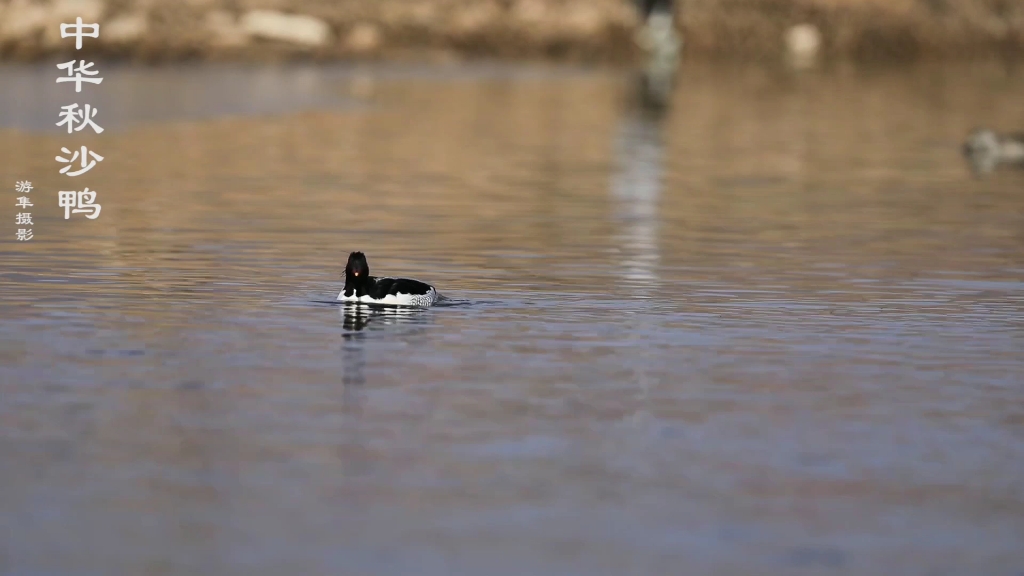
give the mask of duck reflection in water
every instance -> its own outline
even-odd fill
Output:
[[[364,340],[367,334],[364,330],[370,325],[383,327],[404,324],[420,324],[425,323],[429,309],[359,304],[346,304],[339,307],[344,331],[342,335],[344,342],[342,349],[343,372],[342,377],[343,383],[346,387],[365,384],[365,357]],[[347,400],[346,405],[352,403]]]
[[[429,309],[392,306],[371,305],[358,303],[359,304],[346,304],[339,307],[343,326],[350,336],[352,332],[362,331],[372,324],[376,326],[383,326],[409,324],[422,324],[425,320]]]

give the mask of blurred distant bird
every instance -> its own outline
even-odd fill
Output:
[[[640,45],[650,56],[649,64],[675,65],[682,45],[682,40],[675,28],[673,4],[672,0],[638,0],[638,7],[641,23],[641,27],[637,40]]]
[[[962,147],[962,153],[966,157],[975,173],[982,174],[991,172],[1000,164],[1024,168],[1024,133],[1005,134],[1001,135],[988,128],[979,128],[972,132]]]
[[[645,98],[654,103],[666,104],[672,90],[679,61],[682,44],[682,39],[675,28],[674,5],[673,0],[637,0],[637,7],[642,25],[637,34],[636,41],[646,54],[647,58],[645,62],[642,81]]]

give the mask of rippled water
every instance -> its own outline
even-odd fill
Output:
[[[1007,130],[1024,128],[1024,73],[992,66],[830,71],[802,77],[754,69],[690,65],[664,117],[637,108],[629,78],[615,71],[538,68],[111,68],[104,84],[78,96],[54,86],[48,67],[0,68],[0,178],[4,191],[0,301],[0,574],[583,574],[1021,574],[1024,560],[1024,172],[974,179],[958,154],[961,139],[978,123]],[[399,314],[334,306],[347,251],[365,250],[374,273],[412,276],[436,284],[452,305]],[[107,159],[73,184],[98,190],[101,218],[64,220],[55,192],[69,185],[50,158],[67,145],[88,144]],[[75,101],[96,104],[104,134],[67,136],[54,127],[59,107]],[[35,240],[14,243],[15,180],[34,181]]]

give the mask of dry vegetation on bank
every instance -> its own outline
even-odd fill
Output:
[[[86,41],[89,53],[137,60],[314,58],[327,59],[421,58],[427,55],[605,61],[622,61],[636,54],[633,36],[637,21],[631,0],[0,0],[0,59],[31,60],[74,51],[71,41],[59,39],[59,25],[80,15],[103,26],[100,40]],[[828,57],[862,59],[900,59],[994,55],[1013,57],[1024,51],[1024,0],[685,0],[677,6],[677,24],[684,34],[687,57],[776,58],[782,49],[785,30],[798,23],[813,23],[821,33],[823,53]]]

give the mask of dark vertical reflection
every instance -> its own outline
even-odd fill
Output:
[[[356,333],[361,331],[367,327],[371,320],[371,311],[367,306],[353,305],[344,305],[339,308],[342,319],[343,330],[344,328],[343,337],[346,340],[353,340],[361,337]]]
[[[659,281],[659,202],[662,191],[664,163],[664,146],[663,123],[668,110],[675,81],[675,68],[648,66],[633,78],[616,135],[615,148],[616,167],[610,186],[616,233],[616,242],[620,251],[621,267],[631,298],[650,298]],[[652,389],[658,382],[652,371],[656,362],[641,335],[650,332],[652,320],[642,313],[626,312],[632,316],[626,322],[626,336],[632,351],[627,360],[635,393],[635,407],[629,419],[630,425],[640,429],[639,439],[646,438],[641,430],[651,415],[649,405]]]
[[[343,342],[341,350],[342,360],[342,377],[344,408],[346,413],[350,413],[350,409],[355,408],[358,413],[359,387],[365,386],[365,333],[361,332],[369,324],[371,317],[369,307],[354,305],[339,306],[344,331],[342,334]]]
[[[341,352],[342,370],[342,410],[344,417],[341,436],[338,440],[337,457],[347,478],[369,473],[368,463],[369,459],[368,451],[361,432],[362,426],[361,418],[365,400],[366,333],[361,331],[370,323],[370,311],[366,306],[352,305],[339,306],[343,327]]]
[[[664,147],[662,125],[669,108],[676,81],[681,41],[675,31],[672,2],[662,1],[643,1],[638,5],[643,23],[638,39],[646,54],[643,67],[636,72],[617,135],[615,155],[618,165],[611,186],[615,216],[618,226],[618,243],[622,252],[626,279],[640,290],[637,295],[646,296],[657,279],[657,266],[660,259],[658,244],[658,205],[661,192]]]
[[[658,243],[658,206],[661,193],[664,147],[662,124],[668,108],[668,94],[651,91],[652,79],[645,71],[635,81],[616,135],[615,154],[617,165],[611,184],[611,191],[618,233],[618,244],[621,250],[626,281],[635,285],[645,294],[657,282],[657,266],[660,259]]]
[[[343,367],[342,382],[346,391],[353,386],[360,386],[365,385],[366,380],[364,371],[365,367],[365,359],[364,342],[362,341],[361,334],[347,333],[343,335],[344,341],[342,348],[342,357]]]

